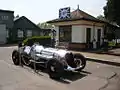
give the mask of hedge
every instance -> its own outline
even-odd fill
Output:
[[[25,45],[30,45],[30,46],[37,42],[41,45],[47,46],[51,46],[51,37],[49,36],[33,36],[35,37],[31,37],[24,40],[23,43]]]

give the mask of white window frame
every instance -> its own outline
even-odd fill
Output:
[[[18,29],[18,33],[16,34],[18,34],[18,38],[23,38],[24,36],[24,34],[23,30]]]
[[[32,30],[27,30],[27,37],[31,37],[32,35]]]

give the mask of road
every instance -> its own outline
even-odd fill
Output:
[[[93,62],[87,61],[87,64],[85,69],[80,73],[66,73],[66,77],[65,77],[61,80],[53,80],[49,78],[48,74],[47,74],[44,72],[38,72],[38,74],[34,72],[34,70],[30,68],[25,66],[23,67],[14,65],[11,59],[11,54],[12,50],[16,48],[15,46],[13,47],[0,47],[0,90],[41,90],[80,90],[116,90],[120,90],[119,85],[120,87],[120,67],[113,66],[100,63]],[[114,59],[114,56],[113,57]]]

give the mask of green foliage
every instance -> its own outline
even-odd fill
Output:
[[[105,7],[104,8],[104,12],[105,18],[111,22],[116,22],[119,26],[120,24],[120,7],[119,3],[120,5],[120,0],[107,0],[107,3]]]
[[[42,29],[50,29],[54,28],[54,25],[52,25],[48,23],[44,22],[45,23],[39,23],[38,26]]]
[[[30,45],[30,46],[37,42],[38,43],[41,45],[48,46],[49,45],[50,47],[51,43],[51,37],[49,36],[33,36],[35,37],[28,38],[23,41],[23,44],[26,45]]]

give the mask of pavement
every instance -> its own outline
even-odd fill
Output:
[[[97,62],[111,65],[120,66],[120,58],[119,60],[120,56],[120,48],[116,48],[118,49],[114,49],[107,51],[109,52],[100,52],[102,53],[95,51],[94,52],[88,51],[89,52],[85,51],[87,52],[83,51],[73,51],[71,52],[78,53],[79,53],[85,56],[86,59],[87,57],[87,60],[92,61],[93,61]]]
[[[109,51],[111,52],[107,54],[111,55],[120,56],[120,48],[116,48],[118,49],[113,49]]]
[[[106,54],[116,56],[120,56],[120,48],[114,48],[112,49],[108,49],[108,51],[101,50],[103,49],[93,51],[93,53],[102,54]]]

